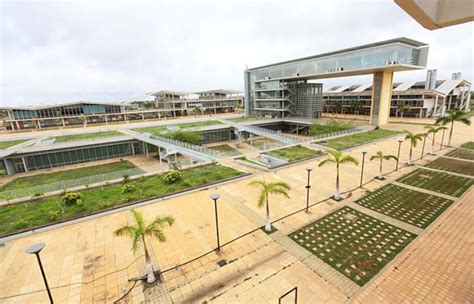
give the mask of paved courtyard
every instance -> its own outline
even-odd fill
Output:
[[[464,233],[473,216],[472,209],[473,190],[456,202],[431,226],[424,231],[415,227],[408,227],[412,232],[421,233],[393,262],[362,289],[329,266],[316,260],[292,241],[286,235],[324,216],[346,204],[356,209],[354,200],[416,169],[415,167],[405,167],[389,175],[386,181],[373,180],[359,190],[360,167],[345,164],[341,170],[341,186],[345,200],[342,204],[326,199],[334,193],[335,176],[333,166],[317,167],[317,161],[305,162],[271,172],[264,172],[237,164],[230,159],[223,159],[224,164],[254,173],[251,177],[215,187],[154,202],[138,208],[148,220],[158,215],[173,215],[176,219],[175,225],[165,230],[168,241],[162,244],[152,239],[148,241],[154,264],[164,271],[164,285],[145,289],[143,285],[136,286],[126,298],[127,303],[153,302],[158,303],[201,303],[206,300],[212,303],[276,303],[281,295],[297,285],[299,303],[344,303],[349,296],[358,295],[356,300],[362,302],[380,300],[391,288],[382,278],[398,273],[408,296],[420,285],[421,292],[452,293],[444,288],[445,279],[440,279],[430,285],[410,284],[411,267],[403,267],[403,259],[423,249],[425,256],[415,260],[421,268],[430,269],[428,255],[440,265],[440,271],[450,266],[448,283],[459,288],[469,287],[464,282],[473,282],[472,273],[465,273],[473,262],[459,256],[473,256],[472,233]],[[132,255],[130,239],[111,236],[114,230],[132,219],[128,210],[71,224],[7,242],[0,250],[0,303],[47,303],[47,298],[35,258],[24,253],[24,248],[41,241],[47,244],[41,254],[54,297],[58,303],[111,303],[121,297],[133,284],[127,280],[144,274],[142,250]],[[256,207],[257,189],[247,186],[250,181],[263,178],[267,181],[285,181],[291,185],[290,200],[275,195],[270,198],[270,213],[278,232],[268,235],[256,228],[264,224],[264,210]],[[371,155],[379,150],[396,155],[398,144],[394,138],[353,149],[348,153],[361,160],[361,151],[366,150]],[[216,245],[214,209],[209,196],[213,191],[221,194],[218,204],[221,244],[225,244],[247,232],[251,233],[225,246],[219,255],[212,251]],[[309,214],[302,212],[287,216],[306,207],[306,169],[312,165],[310,203],[321,202],[311,208]],[[454,141],[455,146],[472,140],[472,127],[456,125]],[[369,181],[378,174],[378,163],[366,161],[364,181]],[[409,129],[420,133],[424,126],[393,124],[386,128],[396,130]],[[447,151],[435,156],[427,156],[416,164],[426,165]],[[408,160],[408,143],[402,146],[401,161]],[[472,299],[468,289],[457,296],[462,300]],[[437,240],[438,223],[447,228]],[[209,252],[212,252],[181,267],[176,266]],[[413,151],[417,159],[422,149],[420,144]],[[384,168],[388,171],[394,169],[394,162],[387,163]],[[369,298],[371,291],[382,294],[380,298]],[[456,259],[456,266],[451,267],[452,259]],[[385,221],[387,217],[376,215]]]

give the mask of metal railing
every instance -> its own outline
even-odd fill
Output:
[[[71,188],[103,182],[116,179],[123,178],[124,175],[133,176],[141,174],[145,172],[139,168],[133,168],[124,170],[106,173],[98,175],[89,176],[76,179],[66,180],[61,182],[42,185],[20,189],[0,192],[0,201],[7,201],[16,199],[20,198],[31,197],[37,194],[45,194],[51,192],[62,190],[66,190]]]
[[[260,134],[267,134],[271,139],[272,137],[277,140],[279,136],[282,139],[286,139],[284,140],[289,142],[287,143],[295,143],[302,142],[302,139],[292,135],[282,133],[281,131],[275,131],[270,129],[266,129],[261,127],[251,126],[246,126],[242,128],[243,130],[248,132],[249,129],[251,134],[252,133],[266,137],[265,136]]]
[[[218,151],[214,150],[204,147],[184,142],[154,134],[149,137],[172,145],[173,145],[184,148],[190,150],[209,155],[218,158],[222,157],[226,155],[224,155]]]
[[[355,133],[364,132],[369,131],[374,129],[374,127],[372,126],[361,126],[363,127],[358,127],[329,133],[318,135],[312,137],[312,140],[316,141],[328,138],[335,137],[343,135],[347,135]]]

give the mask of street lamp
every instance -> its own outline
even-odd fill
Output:
[[[309,167],[307,168],[306,169],[308,174],[307,177],[307,184],[305,188],[307,189],[307,196],[306,209],[306,213],[310,212],[309,211],[309,195],[311,186],[310,185],[310,174],[312,170],[313,169]]]
[[[365,161],[365,157],[368,152],[366,151],[362,151],[362,166],[361,170],[360,183],[360,187],[362,187],[363,181],[364,167]]]
[[[50,289],[47,280],[43,267],[39,253],[45,247],[45,243],[41,242],[28,247],[25,251],[26,253],[31,254],[35,254],[36,257],[39,265],[40,269],[46,288],[49,297],[50,303],[54,303]]]
[[[396,165],[396,170],[394,171],[398,171],[399,163],[400,155],[401,145],[403,141],[404,140],[400,139],[398,141],[399,145],[398,146],[397,158]]]
[[[423,159],[424,155],[425,144],[426,140],[428,134],[426,133],[423,134],[424,138],[422,148],[421,155],[421,159]]]
[[[220,252],[220,246],[219,231],[218,216],[217,205],[217,201],[220,197],[221,196],[217,193],[214,193],[210,195],[210,198],[214,201],[215,211],[216,229],[217,243],[217,247],[216,251],[219,252]]]

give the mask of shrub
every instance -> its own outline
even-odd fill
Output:
[[[130,182],[130,176],[128,174],[124,174],[123,177],[123,183],[127,183]]]
[[[164,133],[160,134],[161,136],[188,143],[193,144],[198,144],[202,141],[203,137],[201,133],[200,132],[192,131],[177,130],[175,131],[171,131]]]
[[[0,175],[7,175],[7,171],[3,169],[0,169]]]
[[[136,189],[134,185],[130,184],[124,184],[122,188],[122,192],[123,194],[128,193],[135,191],[135,189]]]
[[[167,184],[171,184],[175,182],[180,178],[181,174],[178,170],[174,170],[170,171],[163,176],[163,181]]]
[[[78,192],[67,192],[62,196],[62,200],[65,205],[68,206],[76,205],[78,206],[82,206],[83,204],[82,197],[83,199],[83,194]]]
[[[57,220],[60,216],[61,212],[59,210],[55,210],[53,211],[49,211],[48,214],[48,218],[52,221],[53,221]]]
[[[14,224],[15,228],[16,229],[20,229],[25,228],[31,225],[30,224],[27,219],[21,219],[19,220]]]
[[[43,195],[44,197],[44,193],[40,192],[37,192],[33,194],[31,198],[33,199],[42,197]]]

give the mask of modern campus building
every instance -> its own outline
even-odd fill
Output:
[[[261,116],[284,117],[291,116],[308,118],[319,117],[323,110],[322,85],[308,82],[309,80],[369,74],[373,74],[373,83],[371,93],[371,107],[370,118],[371,124],[378,125],[388,123],[393,85],[393,72],[427,68],[428,44],[405,38],[399,38],[389,40],[307,57],[282,62],[249,69],[244,72],[246,111],[246,116]]]
[[[168,91],[162,91],[152,94],[155,99],[156,108],[139,109],[137,104],[132,102],[116,103],[82,102],[66,103],[46,106],[24,107],[4,107],[0,108],[7,113],[2,122],[7,129],[16,130],[38,128],[75,126],[95,124],[104,124],[155,119],[159,119],[163,117],[173,117],[192,114],[191,111],[196,108],[201,109],[203,113],[220,113],[232,111],[237,107],[243,107],[243,96],[238,95],[238,91],[222,90],[213,90],[194,93],[199,97],[193,98],[184,98],[191,94]]]
[[[214,113],[214,114],[226,112],[234,109],[243,107],[243,96],[240,95],[241,92],[230,90],[217,89],[215,90],[204,91],[192,93],[173,91],[167,91],[165,90],[149,94],[155,97],[156,108],[172,110],[174,113],[178,112],[182,115],[189,115],[197,109],[205,113]],[[193,98],[192,95],[198,96]]]
[[[465,80],[459,79],[459,73],[453,74],[452,80],[436,80],[436,70],[428,70],[427,75],[427,80],[414,82],[393,83],[392,88],[392,95],[390,109],[390,116],[399,116],[402,110],[404,116],[424,118],[430,118],[437,117],[444,114],[447,109],[455,109],[467,111],[470,105],[470,93],[471,83]],[[329,113],[354,114],[369,115],[371,106],[372,85],[353,85],[333,86],[323,93],[324,103],[325,101],[324,112]]]

